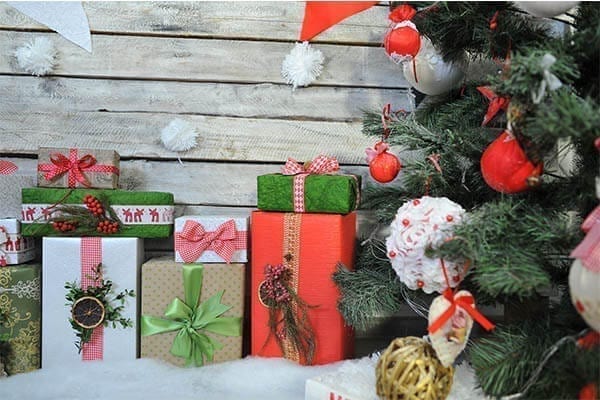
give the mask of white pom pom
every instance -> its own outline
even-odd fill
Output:
[[[307,86],[313,82],[322,72],[324,57],[321,51],[311,48],[309,42],[304,42],[300,43],[296,43],[294,47],[291,51],[285,58],[282,64],[282,75],[286,82],[292,85],[295,90],[299,86]]]
[[[161,132],[161,140],[163,144],[168,150],[175,151],[186,151],[197,146],[196,138],[198,134],[192,125],[188,122],[181,119],[173,119]]]
[[[46,75],[52,71],[55,67],[58,53],[53,42],[49,39],[45,37],[35,37],[32,41],[17,49],[14,54],[20,67],[27,72],[37,76]]]

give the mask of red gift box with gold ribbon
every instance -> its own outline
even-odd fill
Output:
[[[285,213],[254,211],[251,220],[252,253],[251,302],[251,353],[258,356],[287,358],[303,364],[325,364],[352,357],[354,341],[352,329],[345,325],[343,318],[337,309],[339,290],[331,278],[339,262],[349,268],[353,267],[356,225],[356,212],[344,215]]]

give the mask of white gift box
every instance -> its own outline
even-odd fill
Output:
[[[67,305],[65,283],[74,281],[80,284],[82,279],[82,265],[85,260],[101,260],[103,279],[113,281],[113,299],[116,294],[125,290],[134,290],[137,297],[127,297],[124,310],[120,313],[122,317],[131,319],[133,326],[128,328],[104,326],[101,355],[98,359],[114,361],[135,359],[137,354],[137,303],[140,268],[143,261],[143,240],[138,238],[81,238],[43,237],[42,289],[42,368],[59,366],[65,362],[81,360],[84,355],[78,351],[74,343],[77,341],[76,332],[71,326],[69,319],[71,315],[71,307]],[[90,249],[96,254],[85,258],[84,254],[89,255]]]
[[[305,400],[378,400],[379,398],[376,393],[375,371],[376,357],[370,358],[366,357],[361,359],[344,361],[340,365],[338,369],[332,372],[308,379],[305,384]]]
[[[16,173],[9,175],[4,175],[0,174],[0,186],[2,189],[0,192],[0,218],[9,217],[21,219],[22,217],[21,205],[22,201],[21,192],[22,188],[35,187],[36,185],[36,177],[31,175],[27,175]]]
[[[175,219],[175,262],[201,263],[221,263],[225,262],[236,263],[247,263],[248,233],[248,217],[220,215],[219,214],[209,215],[183,216]],[[217,245],[225,240],[229,240],[234,249],[230,260],[226,260]],[[192,240],[184,231],[186,224],[195,226],[195,238]],[[224,239],[224,233],[227,226],[230,228],[234,227],[235,235],[233,239],[229,235],[228,239]],[[187,257],[184,254],[184,246],[186,246],[189,252]],[[197,256],[190,258],[189,254],[196,254]]]
[[[4,218],[0,220],[0,266],[5,265],[13,265],[22,264],[35,258],[35,242],[33,238],[26,237],[22,237],[21,232],[20,221],[15,218]]]

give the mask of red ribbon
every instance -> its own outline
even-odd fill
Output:
[[[402,4],[394,9],[389,15],[389,19],[394,22],[397,23],[407,20],[411,20],[415,16],[417,12],[414,8],[407,4]]]
[[[587,233],[582,242],[571,252],[570,257],[580,259],[584,267],[593,272],[600,272],[600,204],[587,216],[582,225],[582,230]]]
[[[195,262],[206,250],[210,250],[216,253],[229,264],[236,250],[246,249],[247,235],[247,231],[237,231],[234,221],[231,219],[220,225],[215,231],[208,231],[199,223],[193,220],[187,220],[181,232],[175,232],[175,245],[176,251],[180,254],[185,263]]]
[[[84,172],[94,172],[119,174],[119,169],[112,165],[96,164],[97,160],[93,155],[88,154],[78,159],[77,149],[71,147],[68,158],[60,153],[54,153],[50,155],[51,164],[38,164],[38,171],[45,172],[44,177],[48,182],[68,173],[68,188],[76,188],[78,182],[82,185],[89,188],[91,185]]]
[[[90,287],[95,287],[100,286],[101,279],[93,279],[98,275],[97,267],[102,261],[102,239],[99,237],[82,237],[80,247],[81,271],[81,287],[84,291]],[[83,344],[82,353],[82,360],[86,361],[103,360],[103,326],[102,324],[94,328],[89,342]]]
[[[483,126],[487,125],[496,115],[501,110],[506,111],[508,107],[509,103],[509,99],[505,97],[501,97],[497,95],[488,87],[482,86],[476,88],[480,93],[490,101],[488,108],[483,120],[482,125]]]
[[[428,328],[429,333],[432,334],[438,330],[455,314],[457,307],[462,309],[466,312],[485,329],[489,331],[493,329],[496,326],[475,308],[475,302],[472,295],[462,295],[455,298],[453,290],[449,288],[444,291],[443,295],[451,304],[449,308],[436,319]]]
[[[18,169],[17,165],[9,161],[4,160],[0,160],[0,175],[11,175],[15,173]]]

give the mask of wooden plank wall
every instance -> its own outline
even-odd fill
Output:
[[[200,213],[208,209],[247,214],[256,206],[256,175],[277,171],[288,156],[305,161],[322,152],[337,156],[344,170],[362,175],[364,183],[369,180],[364,158],[364,148],[374,143],[360,133],[362,110],[378,110],[390,101],[395,108],[408,108],[407,84],[399,67],[388,60],[380,44],[387,25],[388,6],[377,6],[356,15],[318,36],[312,43],[326,56],[324,72],[313,86],[294,90],[282,81],[280,66],[299,34],[304,11],[304,2],[84,2],[92,33],[93,53],[87,52],[4,3],[0,5],[0,156],[16,162],[22,170],[34,174],[38,146],[106,148],[118,150],[122,159],[122,180],[128,188],[174,192],[178,215]],[[59,50],[58,66],[52,74],[44,77],[31,76],[19,68],[13,55],[16,49],[37,36],[49,37]],[[199,133],[197,148],[178,154],[165,150],[159,142],[160,130],[176,117],[192,123]],[[159,252],[172,249],[172,240],[146,242],[147,252]]]

